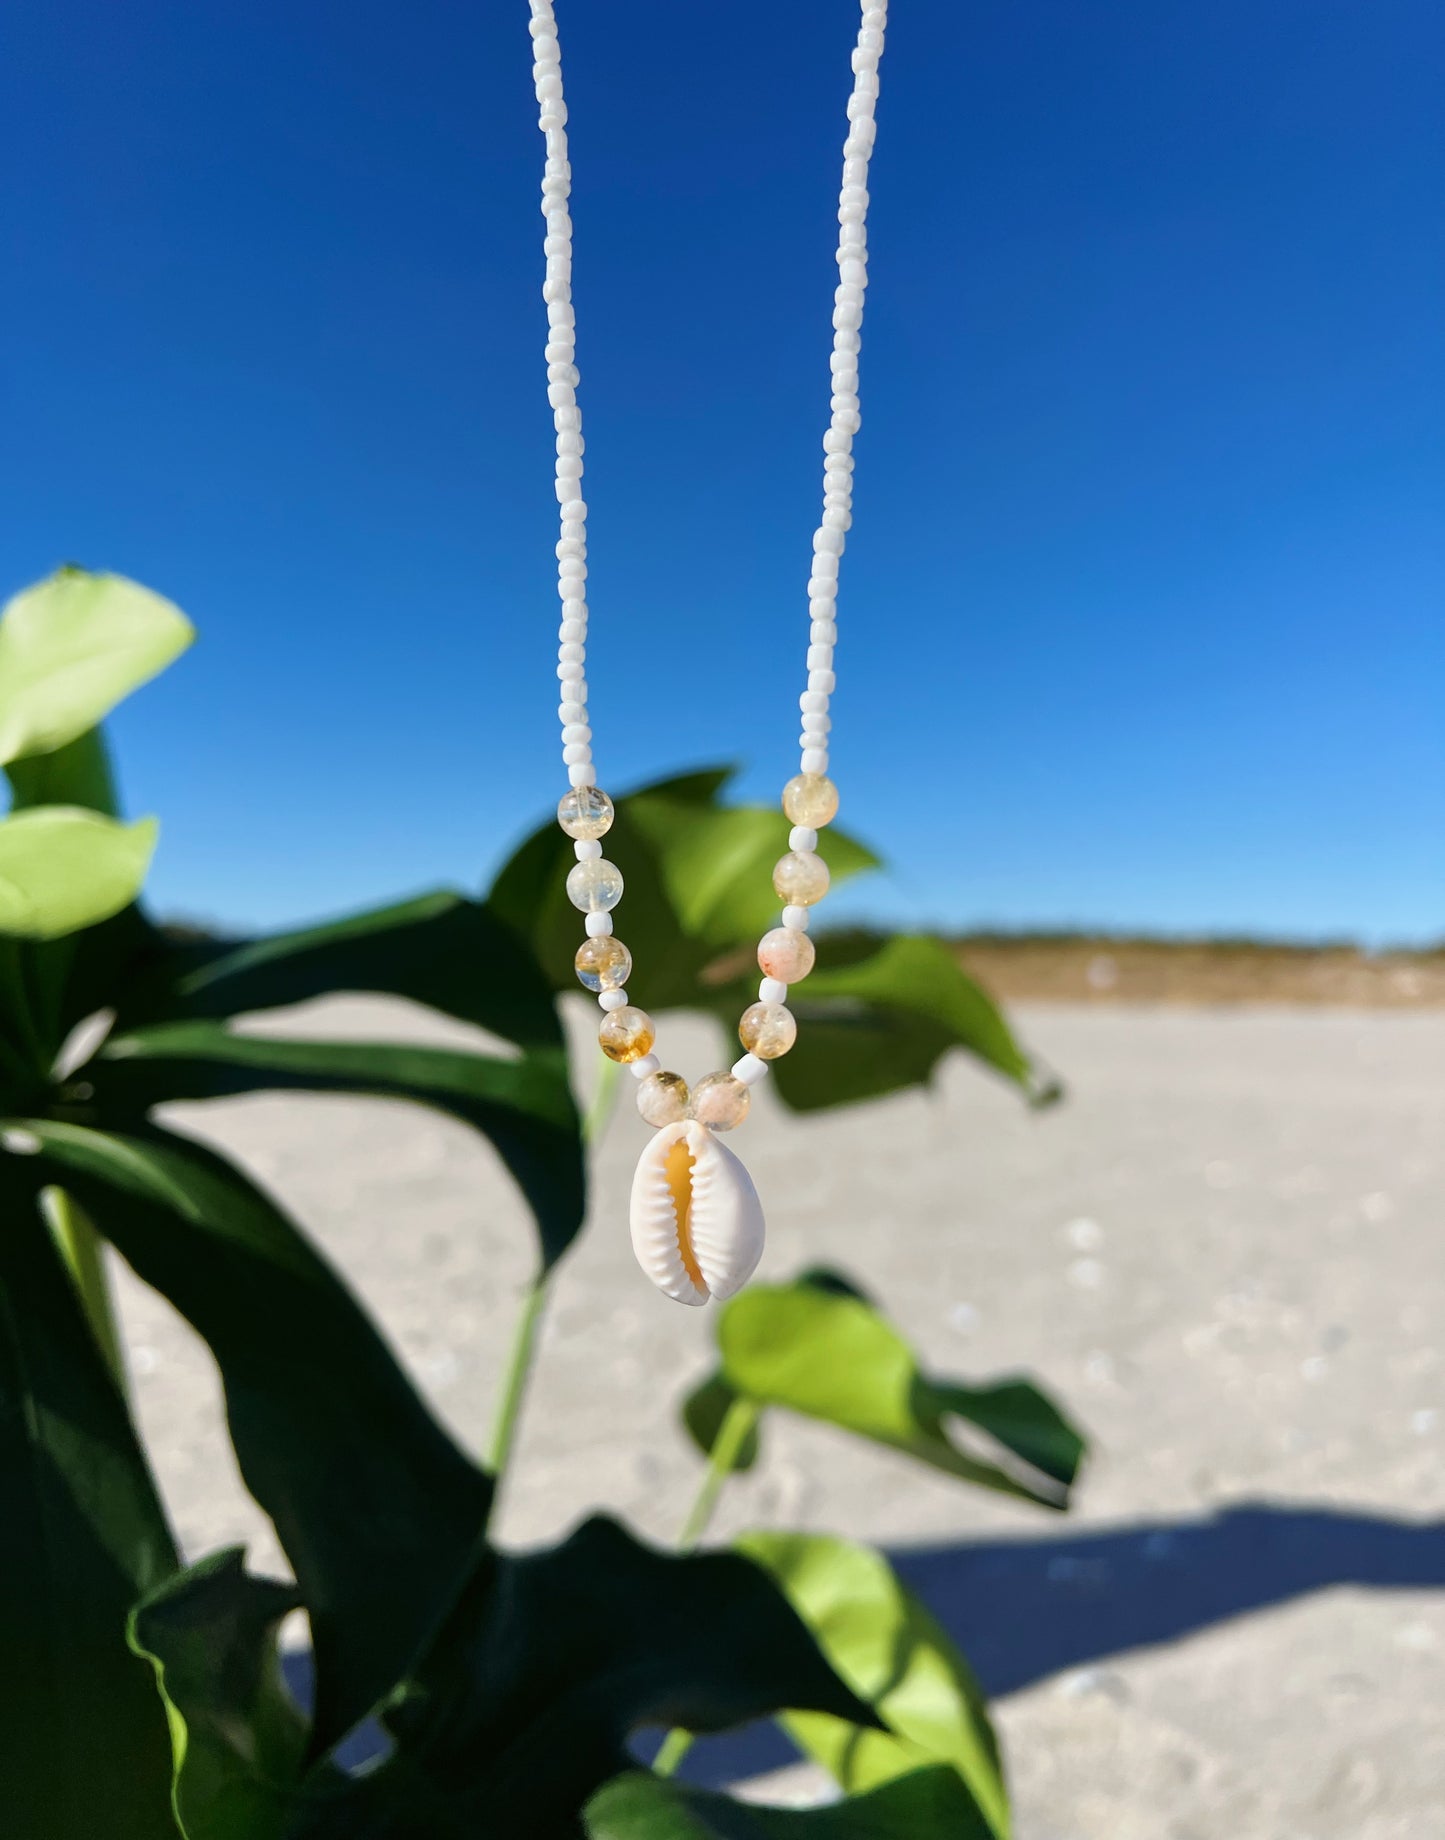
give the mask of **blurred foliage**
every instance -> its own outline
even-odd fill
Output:
[[[37,1840],[517,1840],[652,1840],[653,1836],[1008,1837],[1007,1798],[988,1716],[962,1656],[877,1553],[822,1536],[755,1532],[728,1551],[661,1553],[604,1519],[539,1552],[509,1554],[486,1537],[497,1481],[441,1428],[346,1285],[279,1203],[232,1163],[159,1119],[163,1104],[263,1091],[381,1095],[444,1111],[492,1143],[535,1218],[537,1282],[523,1324],[533,1326],[548,1274],[582,1228],[586,1161],[556,998],[574,987],[575,916],[562,891],[571,849],[550,825],[521,845],[484,901],[445,891],[300,931],[225,941],[159,928],[138,900],[155,826],[121,822],[100,720],[190,643],[191,627],[169,603],[125,580],[70,569],[11,601],[0,621],[0,754],[13,794],[0,834],[0,1632],[6,1658],[0,1741],[9,1828]],[[1018,1377],[977,1385],[934,1377],[851,1280],[817,1272],[745,1293],[717,1315],[720,1366],[686,1401],[685,1422],[710,1461],[688,1547],[730,1471],[760,1460],[762,1416],[785,1408],[985,1487],[1061,1507],[1081,1460],[1080,1437],[1038,1388]],[[609,847],[629,878],[629,934],[654,1008],[689,1006],[732,1026],[755,937],[773,918],[767,871],[781,844],[776,812],[722,803],[723,771],[678,778],[621,800]],[[994,1005],[931,939],[821,940],[798,1049],[777,1071],[783,1102],[805,1111],[921,1083],[959,1047],[1036,1099],[1046,1091]],[[296,1583],[253,1577],[236,1551],[183,1567],[130,1412],[104,1275],[109,1244],[206,1340],[223,1379],[229,1434],[246,1486],[274,1523]],[[642,1725],[706,1732],[773,1715],[848,1797],[839,1806],[797,1813],[753,1808],[633,1769],[629,1738]],[[255,1019],[336,991],[401,996],[485,1032],[471,1048],[275,1036]],[[277,1630],[299,1608],[310,1621],[315,1703],[303,1713],[282,1683]],[[332,1760],[338,1741],[374,1714],[388,1735],[385,1760],[357,1775]],[[835,881],[874,864],[862,844],[829,834]],[[522,1334],[503,1405],[514,1414],[533,1344]]]

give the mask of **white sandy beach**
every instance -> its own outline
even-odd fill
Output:
[[[741,1144],[770,1213],[766,1278],[825,1260],[862,1276],[936,1368],[975,1377],[1023,1365],[1045,1379],[1091,1431],[1095,1453],[1067,1519],[977,1493],[808,1423],[771,1421],[761,1470],[725,1494],[717,1534],[764,1522],[838,1531],[886,1542],[966,1645],[996,1703],[1016,1790],[1019,1840],[1427,1840],[1445,1828],[1445,1258],[1445,1012],[1221,1010],[1023,1007],[1019,1030],[1070,1083],[1068,1103],[1040,1117],[960,1057],[932,1092],[798,1121],[761,1096]],[[355,1283],[456,1435],[480,1449],[532,1246],[526,1214],[488,1149],[453,1122],[383,1102],[267,1097],[174,1110],[176,1123],[225,1146],[285,1200]],[[624,1230],[625,1190],[645,1129],[622,1112],[603,1147],[591,1228],[560,1274],[500,1531],[514,1542],[551,1538],[600,1505],[662,1542],[674,1536],[699,1478],[698,1459],[676,1426],[676,1399],[710,1361],[709,1319],[654,1295],[633,1265]],[[128,1279],[123,1302],[142,1413],[188,1550],[245,1540],[261,1568],[279,1564],[270,1534],[233,1479],[207,1356],[162,1303]],[[782,1800],[810,1787],[764,1734],[700,1745],[694,1760],[711,1781],[765,1773]],[[286,1020],[307,1033],[457,1036],[401,1007],[346,1000]],[[699,1073],[720,1056],[704,1025],[667,1020],[669,1060]]]

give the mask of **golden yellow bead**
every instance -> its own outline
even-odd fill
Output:
[[[760,969],[767,976],[789,985],[799,982],[814,968],[816,954],[814,944],[807,934],[797,929],[778,927],[765,934],[759,943],[757,956]]]
[[[792,851],[780,859],[773,872],[773,883],[776,893],[786,904],[804,906],[815,904],[828,892],[830,877],[826,864],[813,851]]]
[[[757,1002],[744,1011],[739,1024],[739,1039],[748,1051],[763,1060],[775,1059],[789,1051],[797,1039],[797,1023],[790,1010],[781,1004]]]
[[[638,1110],[645,1122],[657,1128],[682,1120],[687,1116],[690,1095],[686,1081],[678,1074],[668,1071],[659,1071],[650,1075],[639,1083],[637,1098]]]
[[[836,785],[824,774],[804,773],[796,776],[787,783],[782,794],[783,811],[792,824],[815,829],[825,827],[836,815],[840,803]]]
[[[713,1073],[701,1080],[693,1092],[690,1106],[692,1118],[715,1131],[726,1131],[741,1123],[747,1115],[750,1099],[749,1088],[730,1073]]]
[[[599,1042],[604,1053],[613,1061],[624,1064],[638,1060],[651,1051],[655,1038],[655,1030],[651,1019],[641,1008],[625,1005],[604,1015],[599,1031]]]
[[[557,809],[558,823],[565,833],[574,839],[585,840],[599,839],[610,829],[614,816],[613,803],[605,792],[595,787],[577,787],[562,796]]]
[[[595,993],[623,987],[632,969],[632,956],[628,948],[613,935],[586,938],[573,958],[576,974],[585,988]]]

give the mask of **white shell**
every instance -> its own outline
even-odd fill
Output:
[[[745,1166],[707,1127],[693,1120],[681,1120],[657,1130],[643,1152],[634,1177],[630,1207],[631,1241],[642,1268],[662,1292],[683,1304],[702,1305],[711,1297],[722,1301],[741,1289],[755,1270],[763,1250],[765,1227],[760,1201]],[[685,1255],[667,1166],[670,1151],[683,1140],[692,1158]]]

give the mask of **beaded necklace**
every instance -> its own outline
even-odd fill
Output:
[[[772,880],[782,905],[781,924],[764,935],[757,950],[762,981],[738,1028],[745,1054],[728,1071],[710,1073],[693,1088],[658,1060],[652,1018],[628,999],[631,952],[614,934],[612,914],[623,894],[623,875],[601,853],[615,810],[597,785],[585,674],[587,622],[586,505],[580,493],[584,453],[572,298],[571,176],[557,28],[552,0],[530,0],[534,82],[546,151],[541,204],[545,220],[548,396],[556,430],[556,494],[560,507],[558,561],[560,718],[563,759],[571,786],[558,805],[558,823],[574,843],[576,862],[567,877],[568,898],[585,914],[586,936],[574,959],[580,983],[599,996],[601,1051],[636,1076],[638,1111],[657,1131],[640,1160],[632,1191],[631,1236],[642,1266],[665,1293],[690,1305],[730,1296],[750,1278],[764,1245],[762,1209],[743,1164],[716,1136],[744,1122],[752,1088],[796,1041],[796,1021],[785,1003],[790,987],[814,967],[809,912],[829,889],[829,869],[817,853],[818,833],[837,814],[838,794],[827,772],[838,571],[851,518],[852,444],[860,425],[857,366],[866,279],[866,190],[887,0],[862,0],[840,192],[830,423],[824,438],[823,511],[812,541],[806,688],[802,694],[801,770],[783,788],[781,806],[793,829]]]

